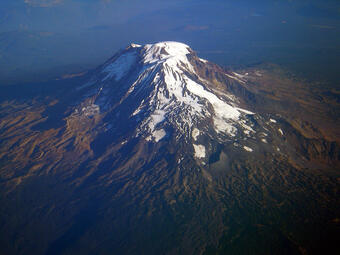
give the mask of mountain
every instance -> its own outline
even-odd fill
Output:
[[[72,78],[33,86],[14,86],[4,89],[1,97],[0,196],[0,253],[7,254],[316,254],[336,245],[339,238],[339,170],[340,163],[339,130],[339,92],[316,85],[311,86],[273,65],[249,68],[238,72],[227,70],[199,57],[189,46],[176,42],[161,42],[154,44],[141,45],[133,44],[119,52],[98,68]]]

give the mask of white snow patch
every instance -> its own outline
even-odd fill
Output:
[[[236,107],[237,110],[246,114],[250,115],[254,115],[256,113],[240,108]]]
[[[240,73],[233,72],[234,75],[240,78],[241,78],[241,79],[246,77],[246,75],[238,74]]]
[[[184,89],[185,81],[183,81],[182,76],[182,72],[175,64],[167,62],[164,66],[164,70],[165,74],[164,79],[169,95],[168,94],[169,100],[174,99],[178,102],[190,106],[194,112],[198,113],[202,112],[202,105],[198,104],[198,100],[187,94],[185,94]],[[163,103],[167,105],[168,101],[161,97],[162,98],[157,98]],[[175,70],[175,73],[171,72]]]
[[[143,99],[141,103],[137,109],[133,112],[131,116],[135,116],[136,115],[141,111],[143,107],[144,99]]]
[[[137,56],[135,52],[128,52],[120,56],[113,62],[105,67],[102,72],[107,74],[107,76],[101,81],[104,81],[110,78],[114,77],[115,80],[118,81],[129,72],[134,63],[136,62]]]
[[[244,134],[249,135],[250,133],[250,131],[248,130],[243,130]]]
[[[193,145],[195,152],[195,157],[198,158],[204,158],[205,156],[205,147],[203,145],[199,145],[193,144]]]
[[[157,130],[152,133],[153,136],[155,140],[155,142],[158,142],[166,136],[166,133],[164,129],[159,129],[161,130]]]
[[[256,133],[255,130],[254,130],[248,125],[247,125],[245,120],[240,120],[239,123],[244,129],[243,132],[247,135],[251,134],[250,133],[250,132],[255,133]]]
[[[245,146],[243,146],[244,150],[248,151],[249,152],[253,152],[253,149],[249,147]]]
[[[136,115],[141,111],[142,107],[138,107],[132,114],[131,116],[135,116]]]
[[[153,114],[150,117],[150,119],[148,125],[151,131],[153,131],[157,124],[162,123],[160,122],[164,121],[165,117],[164,118],[165,114],[165,111],[163,110],[155,110]]]
[[[214,94],[206,90],[200,85],[196,83],[190,79],[186,77],[185,80],[186,80],[187,88],[190,92],[200,97],[207,99],[214,109],[215,114],[214,118],[214,122],[217,132],[225,132],[231,135],[234,135],[234,128],[230,124],[225,121],[228,120],[238,120],[240,116],[240,113],[238,109],[226,103],[220,99]]]
[[[208,63],[208,61],[204,59],[200,58],[199,57],[200,61],[202,61],[204,63]]]
[[[141,45],[133,43],[131,43],[130,46],[134,48],[136,48],[143,47]]]
[[[239,82],[244,84],[246,82],[241,79],[235,76],[229,75],[230,74],[225,74],[226,76]]]
[[[188,49],[190,47],[182,43],[169,41],[167,42],[161,42],[154,44],[148,44],[144,46],[145,51],[144,56],[144,63],[148,63],[150,64],[156,62],[157,62],[168,59],[174,57],[178,59],[183,59],[185,63],[187,60],[186,55],[190,53]]]
[[[192,132],[192,139],[193,137],[194,141],[197,141],[198,136],[200,135],[200,131],[196,128],[194,128]]]
[[[285,135],[284,134],[281,128],[279,128],[278,131],[279,131],[281,135]]]
[[[229,123],[222,119],[214,118],[214,124],[217,132],[223,132],[227,134],[232,137],[236,136],[237,130],[237,128],[236,128]]]

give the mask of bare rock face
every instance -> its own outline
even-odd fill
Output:
[[[329,99],[329,93],[309,90],[302,82],[289,78],[276,67],[251,68],[237,72],[228,71],[198,56],[189,46],[175,41],[143,45],[133,44],[118,53],[101,66],[79,77],[59,81],[47,86],[31,87],[19,97],[17,89],[9,90],[1,97],[0,156],[0,253],[9,254],[276,254],[315,253],[336,243],[332,241],[339,223],[339,182],[340,154],[337,111],[339,102]]]

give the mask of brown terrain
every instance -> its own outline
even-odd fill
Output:
[[[336,248],[339,241],[340,213],[339,189],[340,175],[340,92],[318,83],[307,82],[274,65],[257,66],[238,71],[241,80],[224,77],[233,74],[211,63],[204,65],[194,55],[191,60],[200,76],[209,81],[210,88],[222,93],[227,91],[239,98],[242,107],[276,120],[277,124],[267,128],[269,135],[266,143],[250,140],[255,152],[249,153],[237,148],[234,141],[221,143],[212,141],[209,164],[203,165],[190,156],[184,159],[181,167],[177,166],[180,153],[188,154],[192,148],[183,143],[170,140],[154,144],[132,137],[131,124],[113,120],[114,112],[102,112],[91,117],[74,114],[74,109],[80,109],[96,99],[86,96],[86,89],[79,91],[72,89],[87,80],[88,74],[47,84],[28,87],[24,85],[8,88],[1,88],[0,115],[0,254],[320,254],[331,248]],[[282,128],[285,136],[281,136],[276,125]],[[262,120],[258,119],[258,126],[262,126]],[[113,91],[112,96],[120,94]],[[110,125],[115,127],[110,132]]]

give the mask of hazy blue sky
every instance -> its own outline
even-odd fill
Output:
[[[286,65],[303,73],[320,73],[320,77],[339,78],[338,71],[340,64],[340,1],[336,0],[315,1],[305,0],[258,1],[198,0],[175,0],[171,1],[157,0],[9,0],[1,0],[0,7],[0,84],[53,78],[63,74],[77,72],[92,68],[106,60],[118,50],[132,42],[144,44],[164,40],[175,40],[187,43],[203,57],[223,65],[239,66],[260,62],[272,62]]]

